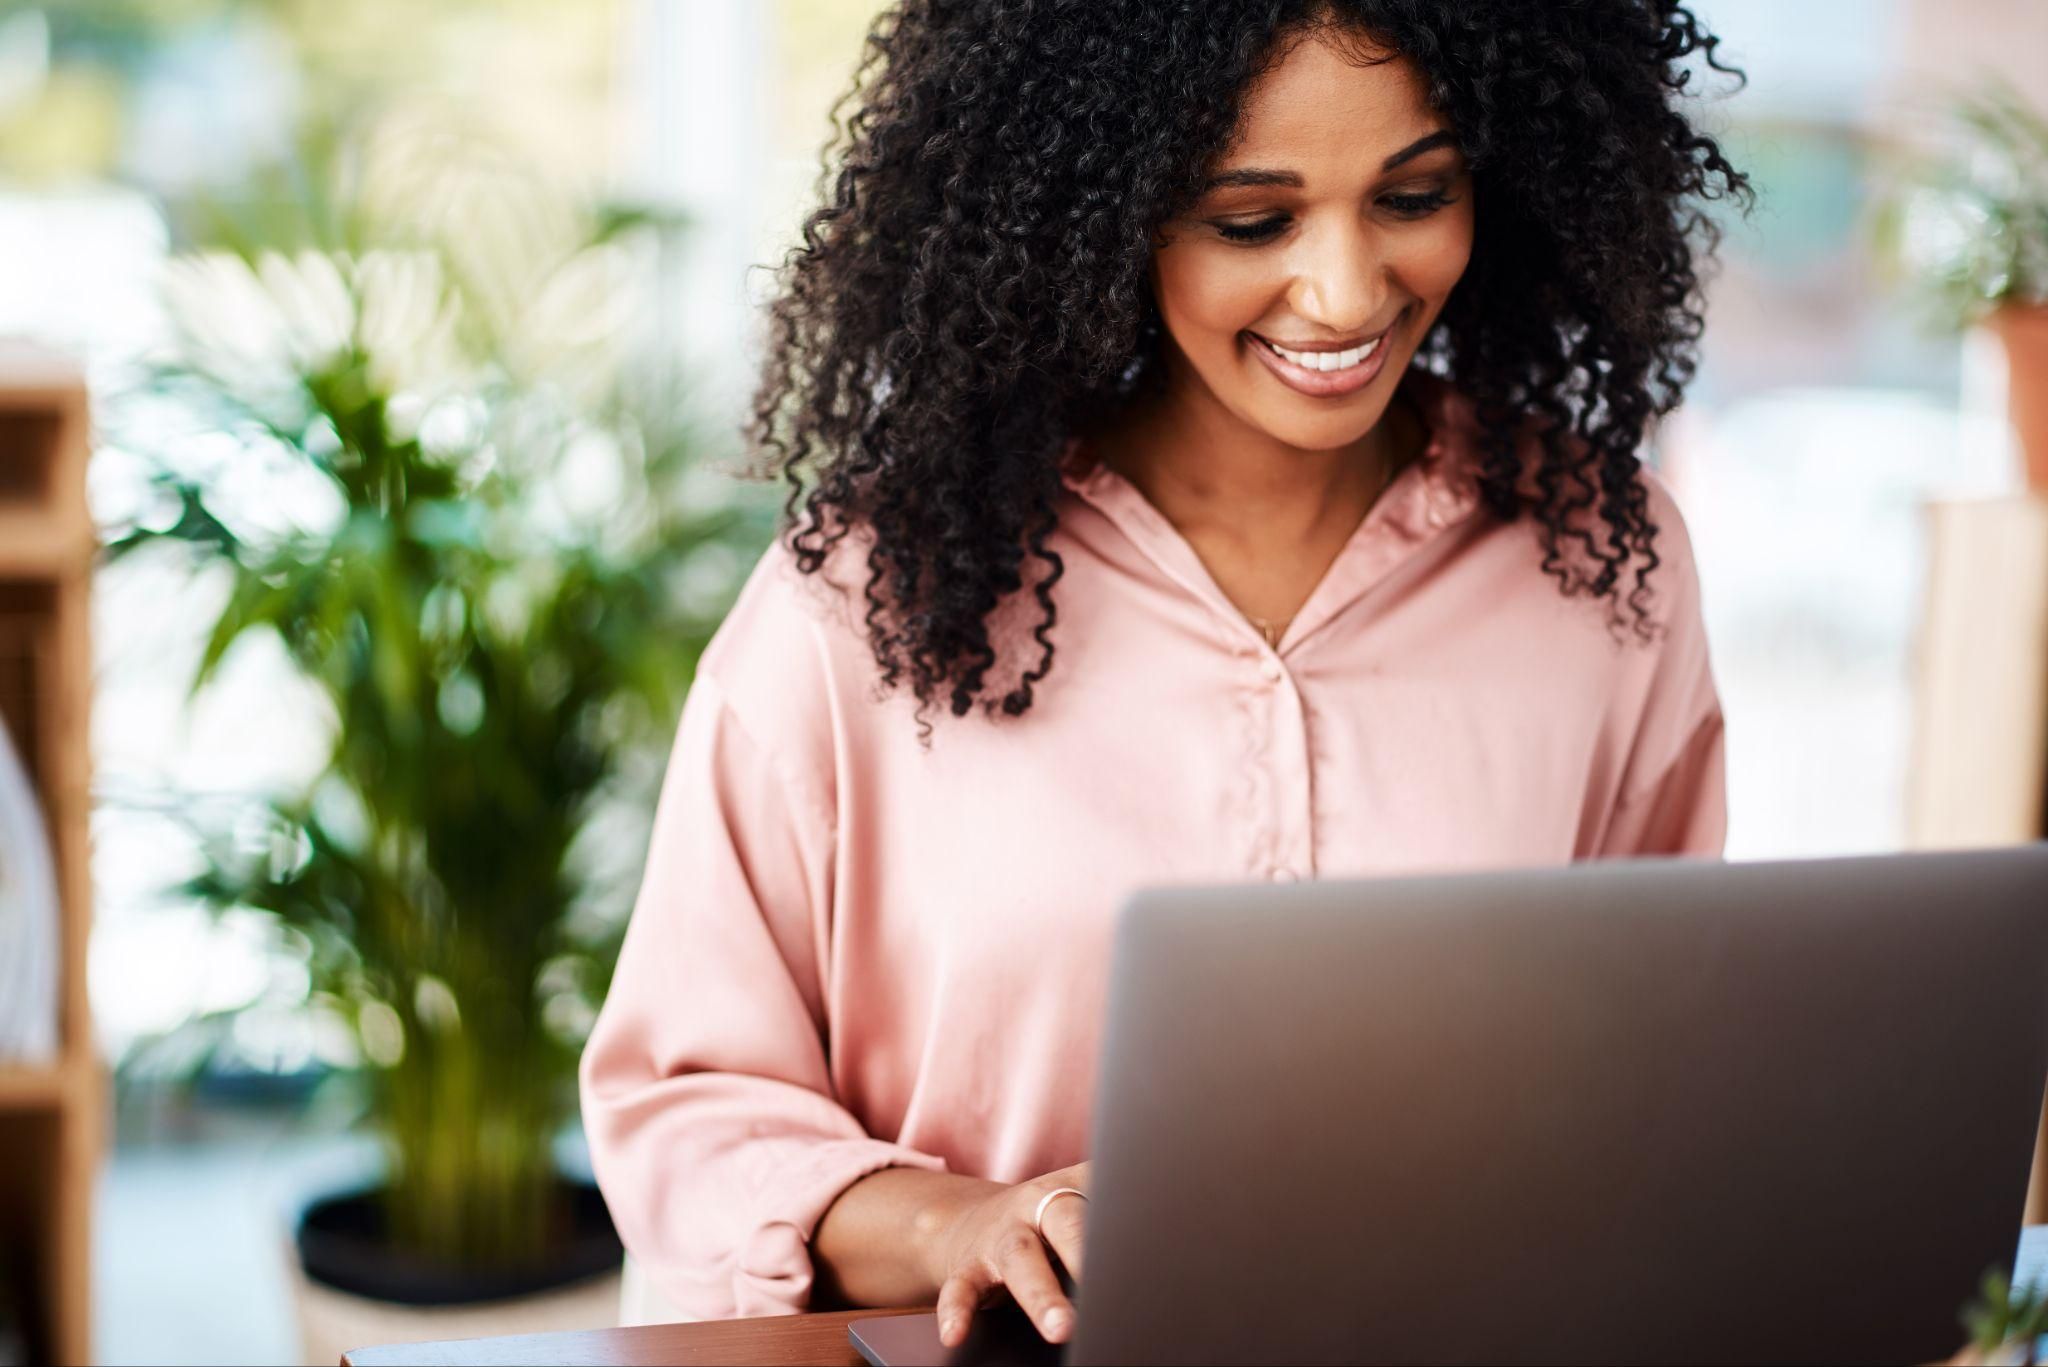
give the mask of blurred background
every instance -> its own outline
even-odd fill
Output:
[[[766,278],[814,195],[821,147],[877,5],[869,0],[0,0],[0,334],[72,358],[90,395],[85,483],[93,542],[88,666],[21,673],[15,701],[89,692],[90,1053],[114,1078],[111,1107],[61,1120],[89,1085],[0,1079],[0,1168],[53,1116],[106,1146],[80,1169],[87,1196],[0,1198],[21,1252],[0,1260],[0,1364],[81,1343],[51,1317],[88,1318],[92,1356],[102,1362],[289,1362],[314,1349],[308,1202],[371,1184],[392,1156],[449,1181],[411,1193],[417,1247],[444,1261],[553,1230],[555,1173],[581,1164],[565,1072],[605,983],[690,664],[772,531],[772,492],[729,478]],[[2048,7],[2029,0],[1699,0],[1748,85],[1706,79],[1697,112],[1758,184],[1755,214],[1728,220],[1699,381],[1653,455],[1677,487],[1697,548],[1729,734],[1732,859],[1879,851],[1979,834],[1942,827],[1941,785],[2034,795],[1984,818],[2038,826],[2040,730],[1940,745],[1967,640],[1940,605],[1976,572],[1937,543],[1945,508],[2009,508],[2029,483],[2011,423],[2007,334],[1979,322],[2013,283],[1979,278],[1979,240],[2016,230],[1946,179],[2017,158],[1955,116],[1959,96],[2048,108]],[[420,869],[448,901],[509,908],[483,936],[442,916],[379,911]],[[8,590],[1,545],[0,657],[67,600]],[[450,1138],[423,1099],[468,1096],[469,1132]],[[19,405],[0,438],[72,440]],[[89,1245],[34,1231],[89,1208]],[[22,391],[67,411],[37,360]],[[30,776],[66,762],[18,735]],[[2040,676],[2010,675],[2003,696],[2039,700]],[[2000,774],[1952,773],[1965,751]],[[418,801],[368,803],[402,784]],[[2038,613],[2023,582],[2008,607]]]

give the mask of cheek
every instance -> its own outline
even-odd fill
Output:
[[[1405,237],[1391,259],[1396,275],[1410,292],[1434,306],[1442,303],[1462,276],[1470,260],[1473,241],[1473,218],[1468,204],[1452,207],[1419,224]]]
[[[1256,253],[1184,248],[1160,253],[1154,275],[1156,295],[1163,315],[1185,350],[1209,344],[1233,345],[1236,332],[1256,321],[1268,307],[1279,282],[1271,265],[1258,262]]]

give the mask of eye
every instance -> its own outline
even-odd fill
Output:
[[[1383,197],[1380,202],[1399,218],[1416,219],[1426,217],[1456,201],[1443,189],[1432,189],[1427,191],[1394,194]],[[1234,242],[1255,244],[1270,240],[1286,228],[1291,220],[1285,214],[1251,223],[1215,222],[1211,224],[1222,237]]]
[[[1380,201],[1399,217],[1410,218],[1425,217],[1454,202],[1451,196],[1439,189],[1425,192],[1388,195]]]
[[[1216,223],[1212,225],[1226,239],[1239,242],[1263,242],[1276,235],[1290,222],[1285,215],[1248,224]]]

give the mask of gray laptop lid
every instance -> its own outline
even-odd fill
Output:
[[[1658,860],[1446,878],[1144,889],[1121,919],[1095,1121],[1088,1259],[1072,1362],[1599,1361],[1896,1361],[1944,1358],[1964,1337],[1955,1315],[1988,1265],[2011,1263],[2048,1063],[2048,844],[2006,850],[1756,864]]]

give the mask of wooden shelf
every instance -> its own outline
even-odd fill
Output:
[[[55,1108],[65,1102],[71,1089],[71,1072],[60,1064],[41,1067],[0,1067],[0,1113],[15,1111],[31,1111]]]
[[[0,577],[50,578],[89,569],[93,548],[89,541],[82,543],[74,530],[56,525],[18,509],[0,506]]]
[[[36,790],[51,843],[59,896],[59,1051],[51,1064],[0,1064],[0,1275],[10,1282],[1,1298],[22,1308],[30,1362],[90,1363],[90,1273],[91,1192],[103,1144],[106,1085],[95,1055],[86,992],[86,948],[90,925],[89,826],[90,578],[96,546],[83,486],[89,441],[88,395],[78,367],[49,353],[0,342],[0,717]]]
[[[1929,551],[1926,591],[1915,646],[1915,727],[1908,774],[1907,843],[1912,848],[1964,848],[2022,843],[2048,838],[2048,495],[2035,491],[2002,498],[1935,501],[1924,509]],[[2044,1109],[2024,1219],[2029,1225],[2048,1222],[2048,1109]]]

